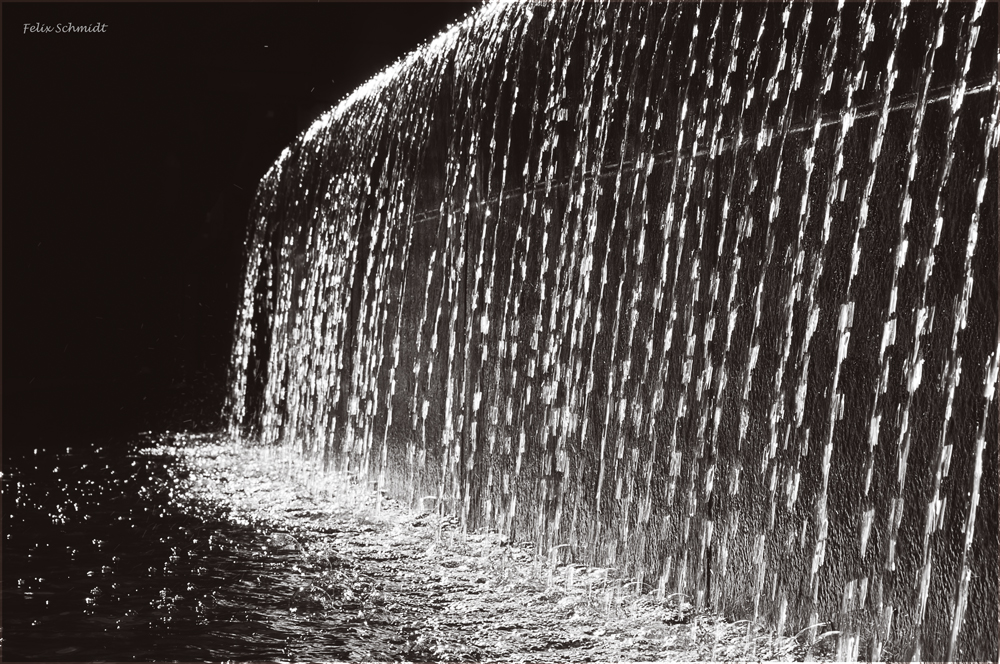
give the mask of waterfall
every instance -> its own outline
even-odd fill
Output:
[[[644,588],[688,595],[697,605],[773,625],[780,632],[838,630],[840,658],[996,659],[997,653],[997,235],[998,51],[996,3],[855,3],[491,3],[379,74],[323,116],[284,150],[260,184],[252,216],[227,403],[231,434],[297,448],[332,470],[353,473],[413,505],[429,496],[469,528],[493,528],[555,556],[625,570]]]

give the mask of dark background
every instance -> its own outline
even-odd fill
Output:
[[[258,181],[285,145],[324,111],[376,73],[478,6],[470,3],[363,3],[315,4],[3,4],[3,426],[6,452],[60,434],[71,435],[216,426],[222,406],[233,323],[239,295],[248,209]],[[108,25],[105,33],[24,34],[24,23]]]

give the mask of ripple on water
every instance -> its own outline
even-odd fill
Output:
[[[337,659],[349,655],[338,633],[349,634],[358,609],[337,600],[330,561],[305,561],[286,534],[269,535],[253,524],[238,525],[220,507],[185,500],[187,470],[169,455],[145,453],[158,441],[149,438],[125,443],[73,443],[68,447],[38,449],[7,461],[3,478],[5,513],[4,571],[4,655],[11,660],[186,660],[240,657],[286,659],[307,651],[310,657]]]

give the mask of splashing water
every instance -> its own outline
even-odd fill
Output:
[[[670,3],[491,4],[377,76],[317,121],[282,153],[258,189],[233,358],[228,406],[231,432],[301,449],[327,467],[369,477],[380,490],[415,503],[431,497],[467,529],[490,528],[536,543],[538,552],[625,570],[716,609],[795,632],[828,621],[840,632],[840,657],[996,658],[996,583],[989,546],[996,538],[997,219],[997,5],[868,3],[861,5]]]

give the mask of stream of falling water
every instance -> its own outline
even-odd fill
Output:
[[[324,466],[372,480],[381,492],[458,517],[464,530],[491,529],[535,544],[537,555],[621,569],[634,577],[638,592],[682,593],[694,603],[785,630],[839,630],[840,657],[995,658],[998,641],[991,542],[996,542],[997,219],[997,20],[995,3],[492,3],[372,79],[325,115],[285,150],[261,183],[252,220],[228,401],[231,433],[298,448]]]

